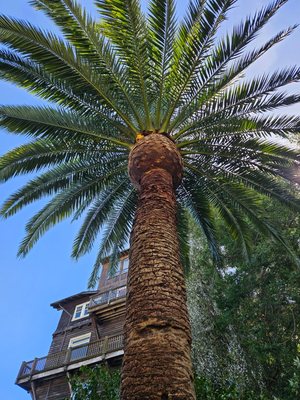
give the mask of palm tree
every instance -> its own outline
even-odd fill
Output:
[[[201,227],[208,241],[215,262],[221,262],[215,229],[215,216],[221,216],[246,257],[249,250],[249,230],[252,226],[288,246],[264,215],[261,199],[267,195],[291,208],[299,210],[299,203],[283,186],[292,176],[286,172],[296,165],[297,154],[294,150],[274,142],[271,137],[286,137],[299,131],[300,117],[271,114],[277,108],[294,104],[300,100],[299,94],[289,94],[279,88],[300,79],[300,67],[290,67],[268,75],[262,74],[250,80],[243,79],[244,71],[269,50],[293,32],[294,26],[280,32],[258,48],[247,48],[259,32],[287,0],[274,0],[253,16],[247,18],[222,39],[218,31],[235,0],[192,0],[182,23],[176,20],[174,0],[149,0],[148,14],[143,14],[138,0],[94,0],[102,18],[96,21],[73,0],[31,0],[33,5],[47,14],[59,27],[64,37],[42,30],[27,22],[0,16],[0,66],[2,78],[18,85],[56,105],[51,107],[1,106],[1,125],[13,133],[30,136],[31,141],[7,153],[1,160],[1,180],[6,180],[17,175],[40,171],[39,175],[7,199],[2,208],[2,216],[9,217],[28,204],[45,196],[51,196],[51,200],[28,222],[26,236],[20,246],[19,255],[26,255],[42,234],[55,224],[67,217],[84,219],[74,243],[72,256],[77,258],[90,250],[102,229],[103,235],[89,284],[95,284],[102,258],[110,254],[112,267],[120,250],[126,246],[130,235],[130,261],[125,332],[125,351],[122,376],[122,399],[194,399],[190,353],[191,336],[187,311],[183,267],[188,261],[187,216],[191,215]]]

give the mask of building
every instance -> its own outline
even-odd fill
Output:
[[[62,400],[71,396],[71,389],[67,379],[83,365],[92,366],[105,361],[112,366],[120,366],[123,353],[123,329],[125,313],[126,289],[128,262],[128,253],[124,251],[121,255],[118,267],[113,274],[109,273],[109,261],[103,263],[98,289],[94,291],[85,291],[52,303],[51,306],[62,312],[56,329],[53,334],[53,339],[48,354],[44,357],[23,362],[15,383],[29,392],[34,400]]]

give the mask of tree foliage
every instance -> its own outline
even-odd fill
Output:
[[[219,226],[222,238],[224,256],[226,261],[224,267],[216,271],[209,260],[209,255],[203,241],[201,251],[196,247],[191,261],[192,271],[197,264],[201,272],[197,268],[198,281],[195,282],[195,272],[191,274],[191,281],[188,285],[194,297],[190,301],[192,324],[193,326],[193,314],[206,321],[205,325],[194,324],[193,334],[194,338],[194,359],[199,378],[198,386],[206,395],[203,399],[235,398],[256,399],[260,396],[267,399],[294,400],[299,395],[300,373],[299,363],[300,349],[300,296],[299,286],[300,271],[274,241],[266,240],[254,229],[252,230],[253,240],[255,244],[249,264],[244,262],[239,255],[238,244],[229,240],[224,226],[221,222]],[[296,253],[300,253],[299,241],[300,227],[299,214],[288,211],[274,202],[263,202],[266,212],[283,231]],[[222,390],[229,393],[240,393],[235,397],[217,397],[218,390],[222,395]],[[202,305],[199,309],[194,309],[197,303]],[[193,236],[198,235],[194,227]],[[210,352],[211,359],[206,355]],[[205,307],[206,302],[210,307]]]
[[[113,370],[104,365],[100,365],[93,368],[87,367],[81,367],[78,373],[74,374],[70,379],[70,383],[72,388],[72,393],[71,400],[99,400],[100,397],[103,400],[119,400],[120,373],[119,370]]]
[[[4,181],[19,175],[34,173],[32,180],[8,198],[1,209],[2,217],[9,217],[25,206],[46,196],[50,196],[48,203],[30,219],[26,227],[26,235],[19,248],[19,255],[24,256],[47,230],[66,218],[83,218],[82,226],[74,240],[72,256],[76,259],[87,252],[97,243],[98,253],[89,285],[95,284],[101,259],[111,253],[115,254],[127,245],[138,197],[127,176],[127,164],[129,152],[136,140],[150,133],[166,135],[176,143],[184,162],[184,178],[177,192],[179,208],[188,212],[201,227],[216,262],[220,262],[221,256],[216,236],[216,218],[222,218],[245,257],[249,257],[250,237],[249,224],[255,224],[259,231],[277,239],[290,252],[290,248],[265,215],[260,196],[274,198],[291,209],[299,211],[299,202],[281,183],[294,180],[288,171],[297,165],[297,151],[272,141],[271,137],[286,138],[299,132],[300,120],[298,116],[273,113],[279,108],[297,103],[300,95],[285,92],[286,85],[300,80],[300,68],[293,66],[245,80],[243,75],[251,65],[294,31],[294,26],[287,27],[253,50],[252,42],[287,0],[273,0],[252,16],[245,17],[241,23],[222,36],[219,32],[236,0],[192,0],[182,21],[176,21],[175,0],[149,0],[148,13],[143,14],[139,0],[95,0],[99,18],[92,16],[74,0],[30,0],[33,6],[47,15],[57,26],[61,33],[55,34],[19,19],[0,15],[0,77],[25,89],[50,103],[46,107],[0,106],[0,125],[15,134],[28,136],[30,142],[7,153],[0,159],[0,179]],[[188,246],[185,240],[186,222],[183,212],[178,212],[183,259],[187,259]],[[101,241],[99,233],[101,229],[105,231]]]

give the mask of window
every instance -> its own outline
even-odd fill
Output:
[[[108,271],[107,278],[108,279],[116,277],[123,273],[127,273],[128,271],[129,262],[129,258],[127,257],[119,261],[117,266],[114,270]]]
[[[129,263],[129,259],[128,257],[124,259],[123,260],[123,267],[122,271],[123,273],[128,272]]]
[[[85,302],[87,303],[83,303],[76,306],[73,316],[72,321],[82,318],[83,318],[89,315],[88,306],[89,302]]]
[[[88,352],[88,344],[90,340],[91,334],[92,333],[88,333],[83,335],[75,337],[70,339],[68,348],[71,348],[70,361],[86,357]]]
[[[111,276],[113,277],[119,275],[121,272],[122,267],[122,263],[123,262],[119,261],[117,267],[115,268],[114,269],[112,272]]]
[[[124,297],[126,294],[126,286],[122,286],[124,287],[117,288],[116,291],[116,298],[120,297]]]
[[[79,336],[75,337],[70,339],[68,348],[73,348],[84,345],[85,344],[89,343],[91,334],[89,331],[89,333]]]

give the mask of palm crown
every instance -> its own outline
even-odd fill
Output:
[[[190,3],[186,16],[180,24],[176,21],[174,0],[150,0],[147,16],[143,14],[138,0],[95,0],[102,19],[95,20],[73,0],[32,0],[32,4],[46,13],[58,26],[64,34],[62,38],[25,22],[0,16],[0,38],[5,47],[0,50],[0,68],[2,78],[14,83],[57,105],[53,107],[1,106],[1,125],[12,132],[29,136],[32,141],[4,155],[1,160],[1,179],[6,180],[19,174],[41,171],[40,175],[34,178],[9,198],[2,207],[2,215],[7,218],[26,205],[44,196],[52,195],[51,199],[28,223],[26,236],[20,246],[19,255],[25,255],[44,232],[54,224],[72,215],[74,219],[84,216],[82,225],[74,243],[73,254],[76,258],[90,250],[102,227],[104,231],[90,284],[95,281],[101,259],[109,253],[115,254],[127,244],[137,203],[136,189],[131,185],[127,171],[129,152],[136,141],[152,132],[161,133],[175,142],[184,162],[184,178],[177,190],[179,235],[182,247],[182,257],[186,255],[187,211],[202,228],[215,258],[219,257],[214,221],[217,214],[222,217],[234,238],[239,241],[244,254],[248,254],[249,228],[252,223],[263,232],[270,234],[285,245],[284,241],[263,215],[260,196],[270,196],[292,208],[299,209],[299,203],[283,186],[289,178],[285,171],[296,162],[297,152],[268,140],[272,136],[286,137],[299,131],[300,117],[262,113],[299,102],[300,96],[283,92],[279,88],[300,79],[300,68],[290,67],[269,75],[263,74],[249,80],[243,80],[243,72],[272,47],[292,33],[294,26],[280,32],[258,48],[247,51],[248,46],[269,20],[287,0],[275,0],[252,17],[248,17],[229,34],[219,39],[218,29],[236,0],[195,0]]]

